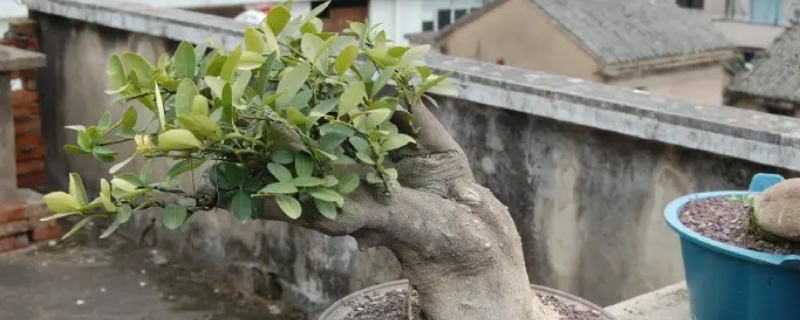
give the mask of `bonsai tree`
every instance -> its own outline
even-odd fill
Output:
[[[213,41],[196,46],[182,41],[173,55],[163,54],[154,65],[131,51],[111,56],[108,62],[109,92],[132,104],[117,121],[107,111],[95,126],[68,126],[77,132],[77,144],[63,147],[70,153],[89,156],[103,162],[118,162],[110,168],[111,180],[99,180],[99,195],[91,201],[78,174],[70,173],[69,191],[46,194],[45,203],[56,213],[49,220],[73,215],[82,216],[65,238],[97,217],[113,217],[113,223],[100,237],[107,237],[140,210],[159,207],[163,227],[175,230],[193,213],[214,208],[226,208],[241,222],[260,219],[288,222],[332,236],[353,236],[361,248],[384,246],[395,252],[411,285],[417,290],[423,313],[428,320],[483,320],[490,319],[541,320],[557,318],[531,293],[520,238],[506,206],[475,181],[464,152],[428,109],[437,103],[425,93],[448,91],[446,79],[423,65],[420,59],[428,52],[428,46],[393,46],[384,32],[368,23],[353,22],[341,35],[322,31],[322,22],[317,16],[327,4],[316,8],[306,16],[291,17],[289,1],[273,8],[264,23],[244,31],[244,43],[229,51]],[[154,162],[172,164],[164,181],[153,181],[149,165]],[[199,183],[189,190],[178,189],[177,178],[198,172]],[[134,153],[122,155],[108,147],[121,143],[136,144]],[[133,158],[146,159],[142,170],[125,172]],[[147,124],[136,121],[143,112],[152,118]]]

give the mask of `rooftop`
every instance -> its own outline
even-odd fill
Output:
[[[620,64],[664,57],[686,55],[732,48],[723,35],[715,30],[710,19],[692,10],[680,8],[673,3],[651,1],[609,0],[577,1],[569,0],[529,0],[552,18],[552,22],[559,26],[577,42],[596,57],[602,64]],[[469,23],[507,0],[494,2],[440,32],[440,38],[445,36],[462,25]]]
[[[773,45],[767,49],[767,54],[761,59],[756,61],[752,70],[735,77],[727,89],[729,92],[742,94],[750,96],[788,102],[800,103],[800,61],[797,56],[800,51],[800,25],[795,25],[779,36]]]

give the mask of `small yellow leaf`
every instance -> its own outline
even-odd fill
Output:
[[[168,150],[179,150],[199,148],[203,145],[189,130],[181,129],[173,129],[163,133],[158,136],[158,147]]]
[[[57,213],[63,213],[76,211],[79,207],[79,205],[75,198],[64,192],[59,191],[47,194],[42,198],[49,209]]]

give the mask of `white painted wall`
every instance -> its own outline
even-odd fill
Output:
[[[420,32],[422,21],[422,0],[372,0],[369,5],[368,18],[371,23],[375,24],[380,23],[381,28],[386,31],[389,38],[393,40],[399,45],[407,45],[408,41],[405,37],[406,34]]]

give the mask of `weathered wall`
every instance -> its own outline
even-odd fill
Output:
[[[722,65],[718,63],[686,67],[647,75],[610,80],[608,84],[633,88],[641,87],[654,94],[665,96],[678,97],[699,103],[721,105],[723,100],[723,93],[728,78]]]
[[[468,153],[477,178],[491,188],[511,210],[521,234],[532,281],[575,293],[604,306],[682,280],[678,242],[662,221],[662,210],[668,201],[690,192],[745,187],[752,174],[761,171],[788,172],[781,168],[800,169],[800,121],[726,107],[699,105],[590,82],[454,58],[430,55],[427,62],[437,70],[455,70],[454,79],[459,88],[458,97],[442,97],[437,114]],[[76,138],[62,127],[68,124],[94,122],[111,102],[106,90],[105,62],[110,53],[134,49],[149,58],[173,47],[176,39],[200,40],[210,35],[221,37],[228,46],[243,26],[232,22],[221,23],[178,11],[148,11],[97,4],[86,8],[79,4],[95,0],[25,0],[33,9],[59,13],[78,20],[40,13],[36,15],[42,29],[42,49],[48,58],[48,65],[40,74],[44,127],[48,150],[48,167],[54,186],[65,189],[67,172],[78,171],[90,182],[107,176],[107,166],[98,166],[95,161],[67,156],[59,148]],[[216,212],[196,215],[180,232],[157,231],[159,243],[194,261],[225,272],[231,264],[253,263],[281,281],[287,300],[313,314],[350,291],[402,276],[397,263],[387,250],[358,251],[351,238],[331,238],[276,222],[235,223],[228,213]],[[125,232],[136,234],[150,219],[141,214]],[[165,164],[155,168],[163,174]],[[111,108],[119,116],[122,108]]]

